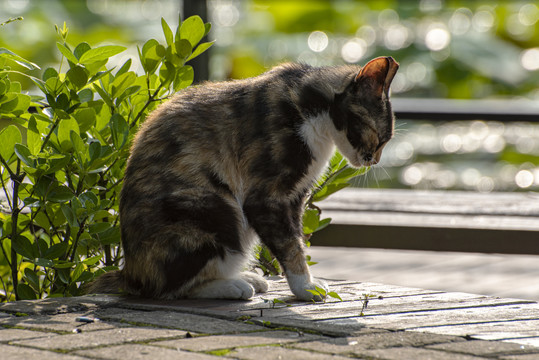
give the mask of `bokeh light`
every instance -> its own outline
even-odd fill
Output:
[[[313,31],[309,36],[307,41],[310,49],[315,52],[321,52],[325,50],[327,48],[329,41],[327,34],[321,31]]]

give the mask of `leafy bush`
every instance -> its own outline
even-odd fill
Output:
[[[118,209],[120,187],[132,137],[149,112],[175,92],[189,86],[193,80],[193,67],[184,64],[210,48],[211,42],[199,43],[210,29],[197,15],[180,22],[175,34],[163,19],[162,26],[166,42],[162,44],[153,38],[137,50],[144,74],[139,75],[130,70],[132,63],[131,58],[118,68],[106,68],[109,58],[124,51],[125,47],[112,45],[93,47],[83,42],[72,48],[67,44],[68,28],[56,28],[61,40],[56,45],[69,67],[62,73],[63,60],[58,69],[47,68],[40,79],[28,75],[43,95],[33,96],[24,94],[19,83],[10,81],[9,75],[16,72],[8,67],[9,62],[15,62],[31,71],[39,67],[6,49],[0,49],[0,117],[9,120],[10,125],[0,132],[1,185],[7,196],[6,211],[0,215],[2,253],[0,257],[0,270],[4,300],[28,299],[79,294],[83,285],[101,273],[118,267],[120,263]]]
[[[181,22],[174,33],[162,18],[165,44],[154,39],[148,40],[137,52],[145,74],[139,75],[131,71],[132,59],[117,68],[107,68],[109,58],[124,51],[123,46],[109,45],[94,47],[84,42],[72,48],[67,44],[68,28],[55,28],[61,40],[56,45],[63,57],[58,69],[46,68],[40,79],[11,69],[8,65],[14,62],[31,71],[40,67],[5,49],[0,47],[0,120],[7,120],[9,125],[0,131],[0,183],[7,196],[0,213],[0,268],[2,301],[78,295],[85,284],[104,272],[116,269],[121,265],[120,234],[118,211],[120,189],[132,137],[150,112],[174,93],[190,85],[193,80],[193,68],[185,63],[209,49],[211,42],[200,43],[211,27],[196,15]],[[307,236],[329,224],[330,219],[320,220],[320,211],[313,203],[348,185],[347,181],[358,173],[348,168],[343,158],[337,154],[326,177],[319,183],[307,205],[304,228]],[[9,79],[14,72],[29,77],[41,92],[41,97],[22,93],[21,84]],[[260,267],[266,273],[280,273],[278,265],[267,249],[260,248]]]

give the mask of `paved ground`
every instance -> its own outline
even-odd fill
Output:
[[[343,301],[331,298],[325,303],[307,303],[294,301],[284,280],[271,280],[271,291],[250,301],[183,300],[163,302],[129,299],[112,296],[93,296],[0,304],[0,359],[223,359],[405,359],[421,360],[426,359],[512,359],[516,360],[539,359],[539,304],[534,301],[507,299],[462,293],[452,293],[371,283],[330,281],[331,288],[342,297]],[[365,294],[372,295],[365,309]]]
[[[310,269],[316,276],[337,279],[364,281],[447,291],[456,291],[515,298],[539,300],[539,256],[531,255],[512,255],[465,253],[368,249],[313,247],[308,250],[313,260],[319,263]]]

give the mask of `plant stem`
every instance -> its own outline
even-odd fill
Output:
[[[18,204],[18,198],[19,186],[22,181],[24,174],[22,179],[20,172],[21,163],[19,159],[17,159],[17,165],[16,174],[11,179],[13,183],[12,208],[12,214],[11,216],[12,220],[11,243],[11,270],[13,285],[13,290],[15,295],[15,299],[19,301],[19,296],[17,291],[18,283],[18,269],[17,254],[14,249],[13,244],[16,240],[17,234],[18,217],[20,210]]]
[[[53,125],[46,136],[40,149],[40,152],[44,152],[43,151],[49,140],[56,127],[57,127],[61,119],[60,118],[56,118],[58,119],[53,123]]]

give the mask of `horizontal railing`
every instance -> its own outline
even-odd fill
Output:
[[[539,122],[539,101],[534,101],[522,99],[512,100],[499,99],[475,100],[435,99],[425,99],[403,98],[393,97],[391,100],[395,114],[398,119],[415,120],[444,121],[473,120],[498,121],[505,122],[521,121],[524,122]]]

